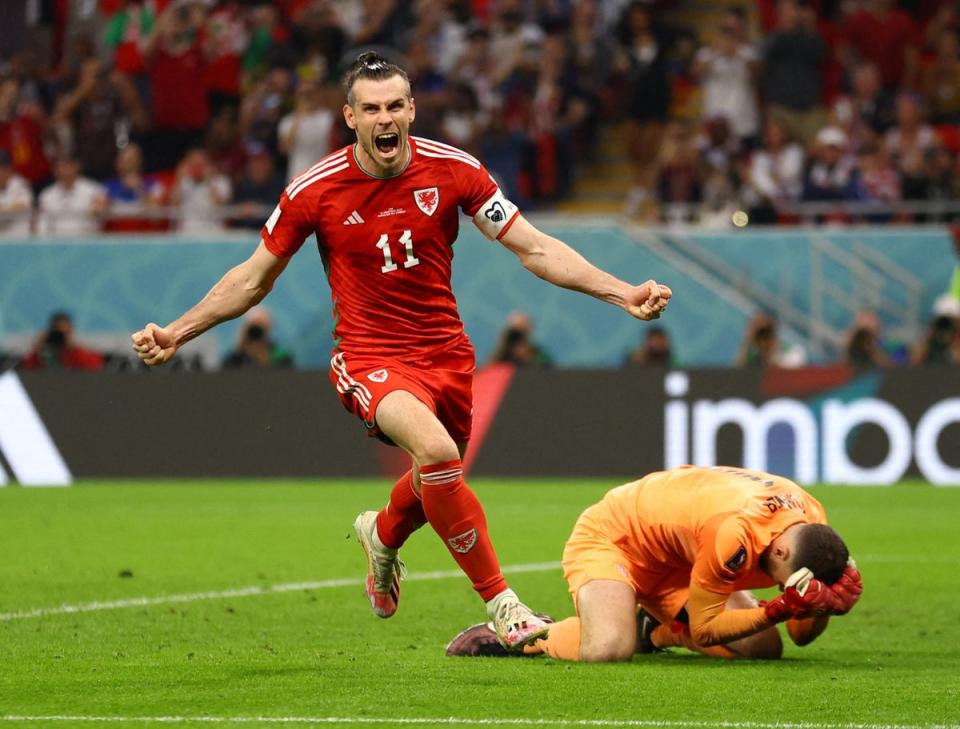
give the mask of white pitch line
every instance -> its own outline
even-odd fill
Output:
[[[306,590],[325,589],[352,586],[363,586],[366,578],[339,578],[333,579],[295,583],[285,583],[267,586],[249,586],[218,591],[202,592],[131,598],[109,601],[96,601],[72,605],[67,604],[55,607],[27,609],[0,614],[0,623],[18,620],[59,615],[192,602],[258,596]],[[917,557],[902,555],[883,555],[862,555],[857,559],[862,563],[885,562],[956,561],[952,555],[940,555]],[[560,562],[546,562],[506,566],[501,569],[506,574],[547,571],[560,568]],[[464,575],[458,570],[416,573],[407,576],[407,581],[424,581],[455,578]]]
[[[281,717],[252,716],[240,717],[208,716],[148,716],[130,717],[108,716],[0,716],[0,721],[23,722],[157,723],[272,724],[326,724],[330,725],[373,724],[384,726],[409,725],[502,726],[633,727],[644,729],[901,729],[960,729],[960,725],[952,724],[922,725],[859,723],[783,722],[654,720],[572,719],[422,717],[418,718],[400,717],[299,717],[295,716]]]
[[[299,591],[325,589],[352,586],[364,586],[366,577],[355,577],[293,583],[284,583],[266,586],[250,586],[219,591],[202,592],[131,598],[109,601],[97,601],[72,605],[67,604],[55,607],[27,609],[0,614],[0,623],[31,618],[129,608],[194,602],[201,601],[259,596]],[[501,569],[504,574],[511,574],[548,571],[560,568],[560,562],[543,562],[505,566]],[[464,576],[461,570],[449,570],[408,574],[407,581],[424,581],[448,579]]]

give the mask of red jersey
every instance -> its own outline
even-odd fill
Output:
[[[51,174],[51,167],[44,150],[43,139],[43,128],[37,120],[20,114],[7,124],[0,124],[0,148],[6,149],[10,153],[13,169],[32,183],[41,182]]]
[[[878,66],[883,84],[888,88],[896,88],[900,83],[905,68],[904,53],[907,46],[919,46],[920,42],[915,24],[907,13],[896,9],[882,15],[861,10],[851,15],[842,30],[847,43],[862,57],[873,62]]]
[[[176,129],[200,129],[205,126],[209,118],[206,88],[203,79],[206,64],[201,46],[202,41],[198,38],[194,45],[180,53],[172,54],[162,47],[156,50],[149,70],[152,92],[153,120],[156,127]]]
[[[79,370],[101,370],[105,364],[103,356],[91,350],[85,349],[79,346],[72,346],[60,352],[53,358],[40,348],[36,348],[19,363],[21,368],[27,370],[52,369]]]
[[[262,231],[263,242],[274,255],[285,258],[295,253],[310,234],[315,233],[332,292],[335,351],[416,359],[418,355],[450,347],[466,339],[451,287],[452,247],[459,230],[459,210],[470,216],[488,239],[499,239],[516,219],[519,210],[505,198],[480,161],[451,146],[411,136],[411,162],[399,176],[384,179],[370,176],[357,164],[352,144],[333,153],[292,180]]]

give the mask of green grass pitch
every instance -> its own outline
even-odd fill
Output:
[[[849,616],[835,620],[822,638],[803,650],[788,643],[784,660],[774,663],[717,661],[682,651],[639,657],[624,665],[578,665],[539,659],[457,659],[444,657],[444,645],[459,630],[483,618],[482,607],[434,534],[425,528],[403,549],[412,579],[405,584],[399,613],[389,621],[372,616],[359,585],[365,563],[350,528],[357,511],[382,505],[390,488],[386,482],[233,482],[85,483],[71,489],[0,488],[0,727],[158,726],[160,717],[177,726],[607,726],[849,729],[960,726],[960,490],[907,483],[884,489],[817,487],[814,492],[858,559],[865,578],[865,597]],[[475,479],[503,565],[528,567],[509,576],[513,586],[531,605],[563,618],[573,611],[556,561],[577,514],[615,483],[608,481],[518,481]]]

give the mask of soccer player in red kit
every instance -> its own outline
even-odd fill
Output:
[[[504,646],[517,649],[547,635],[549,624],[519,600],[502,575],[479,500],[464,481],[461,460],[470,437],[474,352],[460,320],[450,282],[453,244],[457,236],[460,210],[470,217],[487,238],[501,242],[534,274],[556,285],[588,293],[645,320],[658,318],[672,296],[670,289],[651,280],[634,287],[598,269],[562,242],[540,232],[522,217],[477,159],[451,146],[408,135],[416,110],[405,71],[374,53],[362,54],[343,79],[348,101],[342,110],[347,125],[356,132],[356,143],[332,153],[290,181],[261,232],[261,243],[249,259],[230,271],[195,307],[164,328],[152,323],[132,336],[135,351],[148,366],[167,362],[180,346],[220,322],[237,317],[264,298],[293,255],[311,233],[315,233],[333,294],[335,341],[329,374],[344,406],[364,421],[369,433],[403,448],[412,458],[412,468],[394,485],[388,504],[379,512],[360,513],[354,526],[368,559],[367,594],[375,614],[385,618],[395,614],[404,567],[396,553],[413,531],[429,522],[485,602],[490,621]]]

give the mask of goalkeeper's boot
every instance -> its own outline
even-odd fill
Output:
[[[491,624],[501,644],[508,650],[517,651],[548,635],[551,619],[534,612],[521,601],[512,590],[507,589],[488,602],[487,609]]]
[[[513,651],[508,650],[502,645],[492,624],[488,622],[475,625],[466,629],[453,638],[446,648],[446,656],[460,656],[523,657],[533,657],[540,654],[535,652]],[[554,623],[553,618],[543,613],[535,613],[538,617],[549,623]]]
[[[446,648],[446,656],[469,656],[473,657],[482,656],[500,657],[523,656],[521,652],[508,651],[501,643],[490,623],[480,623],[466,629],[453,638]]]
[[[367,511],[359,514],[354,523],[354,530],[367,558],[368,568],[366,583],[366,593],[374,613],[382,618],[389,618],[397,612],[400,593],[400,582],[406,575],[406,568],[398,556],[398,550],[384,546],[377,535],[376,528],[378,511]]]
[[[636,653],[647,654],[657,652],[662,652],[662,649],[656,647],[651,639],[651,633],[661,624],[642,607],[638,609],[636,618],[637,626],[637,644]]]

